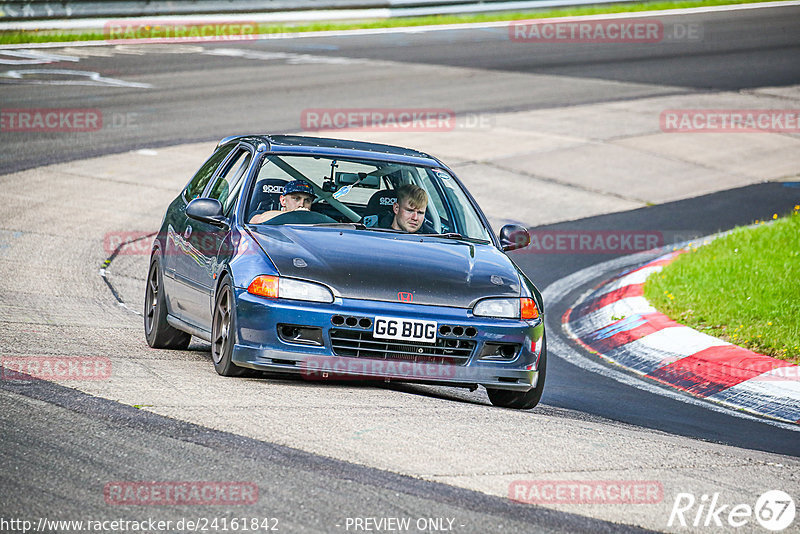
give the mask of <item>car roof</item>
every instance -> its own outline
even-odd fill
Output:
[[[236,141],[242,141],[250,143],[256,146],[262,143],[266,145],[268,153],[298,154],[337,155],[357,158],[378,159],[428,166],[444,166],[439,160],[425,153],[412,149],[391,145],[350,140],[292,135],[243,135],[227,137],[220,141],[218,146]]]

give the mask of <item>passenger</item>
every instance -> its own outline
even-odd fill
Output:
[[[315,197],[312,186],[306,181],[302,180],[294,180],[285,185],[284,192],[279,199],[281,206],[281,210],[271,210],[252,216],[250,220],[250,224],[259,224],[269,220],[281,214],[299,210],[309,211],[312,203]]]
[[[428,197],[426,191],[420,187],[414,184],[406,184],[397,189],[397,201],[393,206],[394,217],[391,224],[392,229],[404,231],[410,233],[415,233],[421,228],[425,219],[426,208],[428,203]]]

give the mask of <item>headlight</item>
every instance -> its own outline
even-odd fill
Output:
[[[276,298],[309,301],[330,303],[334,301],[333,295],[328,288],[320,284],[292,279],[265,275],[260,275],[255,278],[248,287],[248,292],[252,294],[268,298]]]
[[[473,308],[473,315],[478,316],[517,319],[530,320],[538,318],[539,314],[535,301],[531,298],[490,298],[479,301]]]

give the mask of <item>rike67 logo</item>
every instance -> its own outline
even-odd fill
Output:
[[[738,528],[749,524],[754,520],[762,527],[771,531],[782,531],[794,523],[796,512],[795,503],[790,495],[780,490],[771,490],[760,495],[753,506],[746,503],[733,504],[724,502],[719,493],[704,494],[698,499],[692,493],[677,493],[667,525],[669,527],[729,527]]]

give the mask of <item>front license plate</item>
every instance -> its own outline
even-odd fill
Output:
[[[382,317],[376,317],[374,323],[373,336],[377,338],[420,342],[429,343],[435,343],[437,339],[437,324],[435,321]]]

